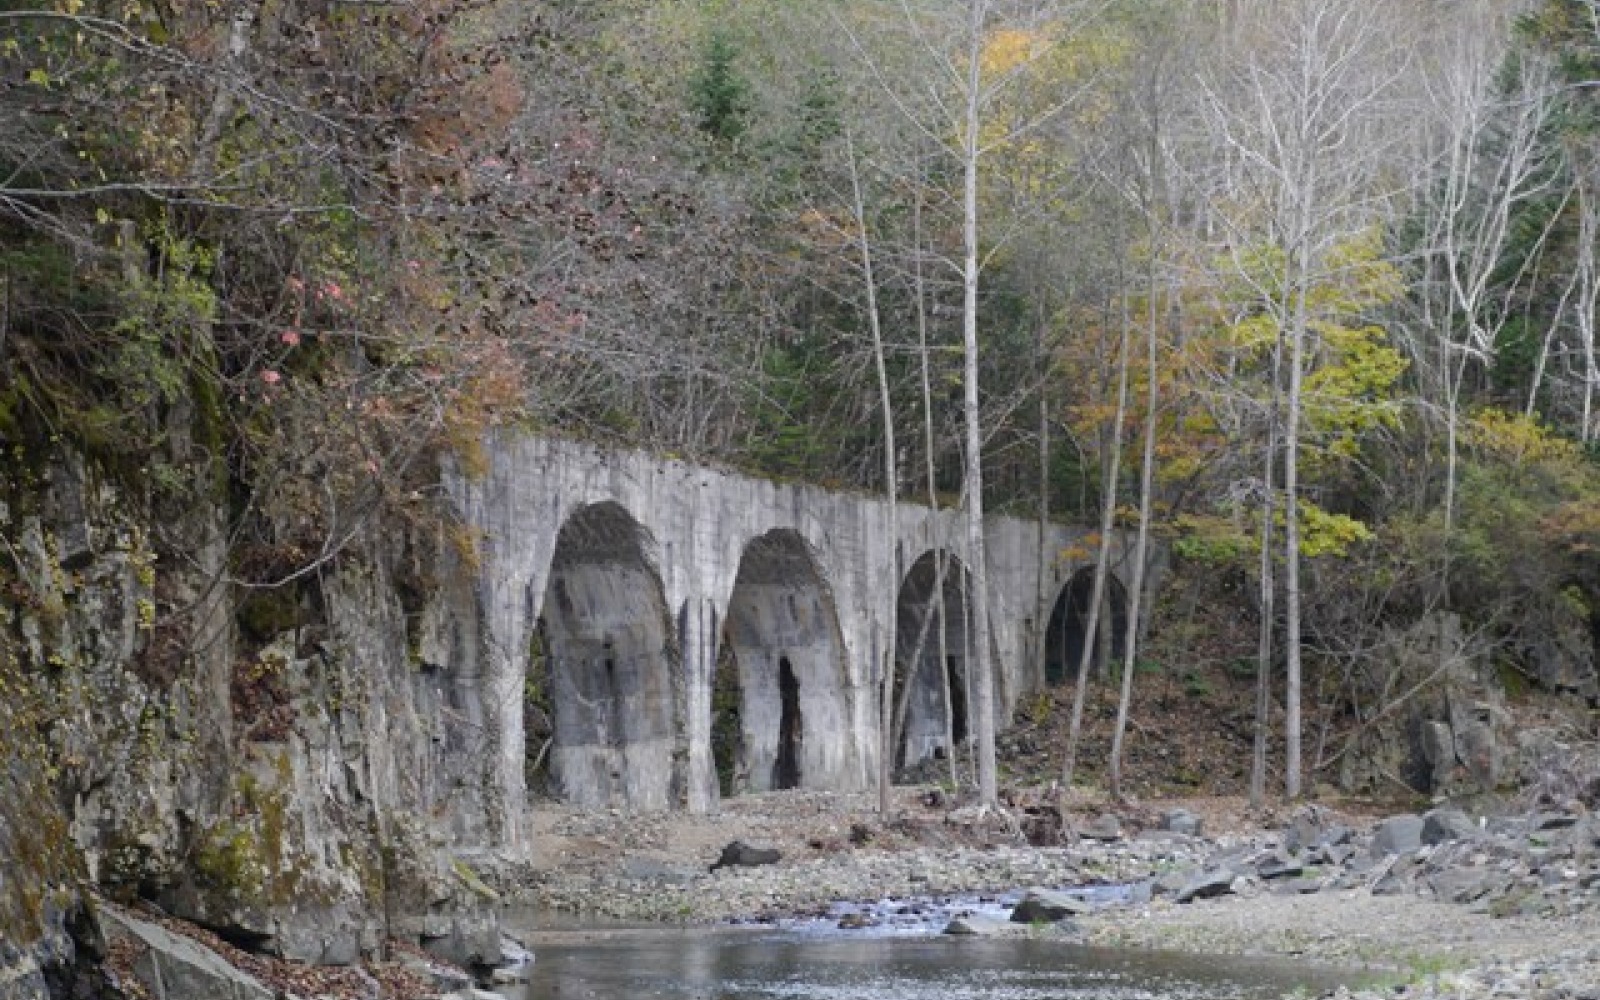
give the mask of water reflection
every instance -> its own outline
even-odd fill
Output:
[[[508,994],[515,1000],[632,1000],[649,997],[677,1000],[1036,1000],[1267,1000],[1301,988],[1314,995],[1351,979],[1331,970],[1272,961],[1083,948],[1045,939],[862,938],[697,929],[574,934],[540,945],[532,983]]]

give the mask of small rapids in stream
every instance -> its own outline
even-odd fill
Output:
[[[940,933],[953,917],[969,915],[1004,921],[1023,894],[834,903],[825,913],[767,924],[714,928],[592,928],[533,932],[530,938],[538,957],[529,983],[506,991],[511,1000],[1045,1000],[1272,1000],[1299,991],[1314,996],[1341,984],[1354,985],[1364,977],[1349,971],[1282,960],[1090,948],[1047,936],[953,937]],[[1071,893],[1095,905],[1122,900],[1126,886],[1072,888]]]

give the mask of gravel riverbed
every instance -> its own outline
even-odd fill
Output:
[[[1372,970],[1382,985],[1339,991],[1335,997],[1422,1000],[1600,1000],[1600,893],[1592,818],[1528,820],[1497,839],[1471,840],[1471,850],[1422,845],[1386,855],[1388,825],[1313,809],[1317,835],[1346,847],[1312,846],[1305,817],[1252,816],[1236,801],[1210,800],[1110,811],[1092,801],[1067,803],[1064,845],[1031,847],[1020,837],[1022,805],[1001,815],[951,807],[923,790],[901,790],[892,823],[880,823],[868,798],[792,791],[731,801],[717,817],[643,816],[545,809],[537,841],[543,848],[532,868],[502,874],[509,895],[541,916],[698,924],[776,920],[821,914],[835,901],[911,900],[1013,892],[1018,889],[1124,883],[1134,886],[1125,899],[1051,927],[1015,925],[1015,933],[1055,934],[1092,944],[1208,953],[1293,956]],[[731,840],[781,851],[777,864],[707,870]],[[1441,901],[1441,878],[1454,892],[1464,872],[1499,878],[1471,902]],[[1157,829],[1175,806],[1204,822],[1204,837]],[[1273,882],[1289,858],[1299,879]],[[1195,898],[1178,903],[1186,879]]]

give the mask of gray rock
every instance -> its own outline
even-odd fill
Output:
[[[1577,823],[1578,817],[1570,813],[1557,813],[1551,812],[1538,814],[1531,819],[1530,829],[1536,832],[1568,829]]]
[[[981,915],[970,914],[955,917],[946,925],[943,934],[953,936],[994,936],[1009,932],[1012,928],[1008,922]]]
[[[1402,814],[1385,819],[1374,832],[1371,848],[1372,856],[1379,857],[1390,854],[1405,854],[1416,850],[1422,846],[1423,817],[1410,814]]]
[[[1230,886],[1231,893],[1247,899],[1254,898],[1260,895],[1264,889],[1264,883],[1255,874],[1235,874]]]
[[[99,912],[108,937],[130,941],[144,952],[134,961],[134,973],[156,1000],[273,1000],[273,992],[257,980],[229,964],[213,951],[191,939],[174,934],[155,924],[138,919],[111,907],[105,907]]]
[[[1170,871],[1162,874],[1153,879],[1151,885],[1152,895],[1158,897],[1175,896],[1182,891],[1194,878],[1194,872],[1178,871]]]
[[[1372,896],[1381,896],[1402,895],[1408,893],[1413,887],[1412,880],[1392,872],[1383,876],[1370,889]]]
[[[1162,812],[1160,823],[1160,829],[1184,835],[1197,837],[1202,835],[1203,824],[1201,819],[1186,809],[1178,808]]]
[[[1035,888],[1028,891],[1012,912],[1010,921],[1016,923],[1057,922],[1069,917],[1089,913],[1092,907],[1082,900],[1064,893],[1040,888]]]
[[[1479,789],[1491,789],[1497,786],[1504,768],[1504,752],[1497,739],[1494,728],[1494,711],[1489,705],[1476,704],[1469,710],[1451,714],[1462,716],[1453,724],[1456,754]]]
[[[1109,842],[1118,840],[1123,836],[1119,817],[1109,813],[1098,816],[1078,832],[1082,838],[1104,842]]]
[[[1229,871],[1211,871],[1192,878],[1175,894],[1174,899],[1176,903],[1188,903],[1198,899],[1210,898],[1227,894],[1232,892],[1236,873]]]
[[[1429,791],[1438,792],[1448,787],[1457,764],[1454,733],[1447,721],[1427,721],[1422,724],[1420,739],[1423,758],[1429,769]]]
[[[1427,884],[1439,900],[1456,903],[1470,903],[1484,897],[1494,890],[1497,880],[1490,873],[1476,869],[1454,869],[1435,873],[1427,878]]]
[[[1351,835],[1348,829],[1332,822],[1323,808],[1313,805],[1303,807],[1296,812],[1283,834],[1283,846],[1287,852],[1296,853],[1328,845],[1346,843]]]
[[[470,976],[456,968],[429,961],[411,955],[401,954],[400,959],[401,964],[408,969],[430,979],[436,989],[442,992],[455,992],[471,987],[473,982]]]
[[[736,840],[724,847],[718,860],[710,866],[710,871],[714,872],[723,867],[753,867],[776,864],[781,858],[781,852],[776,849],[755,847]]]
[[[647,858],[632,857],[624,860],[622,866],[622,874],[625,878],[674,884],[690,883],[701,876],[699,870],[679,865]]]
[[[1299,894],[1314,894],[1322,889],[1322,881],[1316,878],[1302,877],[1283,880],[1275,884],[1277,889],[1286,895]]]
[[[1429,845],[1436,845],[1454,841],[1471,839],[1479,836],[1479,828],[1462,810],[1451,808],[1438,808],[1425,813],[1421,837],[1421,843]]]
[[[1281,857],[1270,857],[1258,864],[1256,871],[1257,877],[1267,881],[1296,877],[1302,874],[1305,866],[1296,861]]]

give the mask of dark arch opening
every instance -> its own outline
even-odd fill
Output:
[[[925,553],[910,567],[899,589],[897,613],[896,660],[897,717],[904,715],[897,751],[900,766],[912,766],[929,757],[942,756],[965,741],[968,729],[969,679],[969,605],[966,594],[970,576],[958,558],[943,550]]]
[[[724,797],[734,796],[748,784],[748,765],[743,735],[742,712],[743,694],[732,644],[724,638],[719,647],[712,687],[712,719],[711,738],[713,761],[718,780],[719,792]]]
[[[778,748],[773,772],[772,787],[776,789],[796,788],[800,786],[801,770],[800,752],[803,729],[800,701],[800,685],[788,657],[780,657],[779,687],[781,707]]]
[[[1063,588],[1054,605],[1045,634],[1045,676],[1047,684],[1056,685],[1075,679],[1085,646],[1091,639],[1087,632],[1089,609],[1093,594],[1094,567],[1084,567],[1075,572]],[[1115,576],[1107,573],[1105,599],[1109,604],[1109,616],[1103,606],[1098,620],[1091,653],[1091,671],[1096,674],[1103,673],[1110,661],[1120,661],[1124,651],[1127,620],[1127,603],[1125,591]]]
[[[675,715],[678,652],[658,575],[647,557],[648,533],[618,504],[606,502],[580,508],[569,517],[558,535],[541,617],[530,647],[529,687],[546,682],[550,718],[549,785],[553,793],[577,805],[664,808],[673,805],[684,776],[675,773],[679,735]]]
[[[853,742],[839,737],[851,731],[852,720],[846,692],[844,651],[833,599],[802,536],[790,529],[777,529],[752,540],[744,551],[732,590],[713,687],[713,755],[724,795],[789,788],[820,787],[847,790],[861,784]]]

